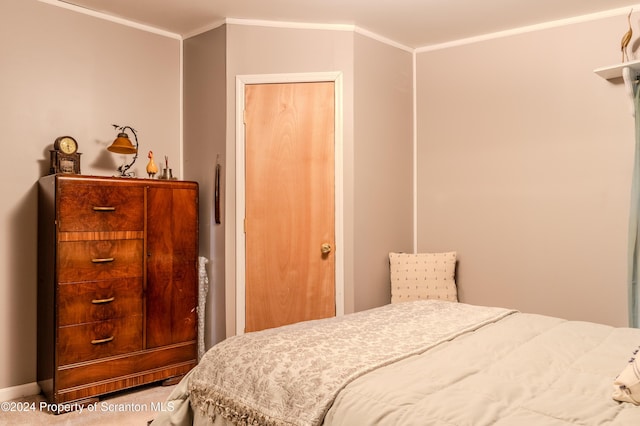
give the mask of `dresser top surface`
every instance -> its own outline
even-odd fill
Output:
[[[153,179],[143,178],[118,177],[82,175],[68,174],[52,174],[40,178],[40,181],[47,180],[55,180],[55,182],[67,181],[72,182],[97,183],[95,184],[105,183],[127,185],[167,186],[180,187],[184,186],[189,187],[194,186],[198,186],[198,183],[194,181],[172,180]]]

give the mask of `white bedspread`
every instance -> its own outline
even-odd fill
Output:
[[[612,384],[615,377],[624,367],[640,339],[640,330],[565,320],[537,315],[517,313],[426,352],[370,373],[354,381],[341,391],[325,419],[325,426],[375,425],[380,426],[390,425],[523,426],[611,425],[628,426],[640,425],[640,408],[628,403],[620,403],[612,400]]]
[[[231,338],[211,349],[200,364],[179,385],[170,398],[175,401],[176,411],[158,417],[152,425],[212,425],[323,424],[327,426],[399,426],[403,425],[486,426],[640,425],[640,406],[615,401],[612,397],[612,381],[621,372],[640,341],[640,330],[588,323],[447,302],[418,302],[388,306],[339,318],[311,322]]]
[[[512,311],[500,308],[491,308],[439,301],[419,301],[391,305],[341,317],[303,323],[229,338],[209,350],[191,376],[189,388],[192,407],[214,420],[219,417],[241,424],[280,425],[319,425],[341,389],[355,379],[372,370],[422,352],[441,343],[509,315]]]

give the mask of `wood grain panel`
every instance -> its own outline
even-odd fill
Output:
[[[63,326],[119,318],[136,315],[141,316],[143,311],[142,306],[142,278],[122,278],[124,279],[78,283],[61,284],[58,288],[58,306],[59,310],[58,325]]]
[[[58,328],[58,339],[57,346],[59,361],[59,365],[63,365],[131,352],[142,350],[142,315],[134,316],[103,321],[62,327]]]
[[[246,332],[307,320],[335,316],[335,268],[333,252],[322,256],[321,245],[328,242],[335,250],[334,207],[334,84],[330,82],[308,83],[247,85],[245,89],[246,175]]]
[[[144,230],[139,231],[109,231],[103,232],[99,231],[79,232],[60,232],[58,235],[58,241],[72,241],[95,240],[105,240],[128,239],[144,239]]]
[[[147,302],[146,341],[147,347],[155,347],[187,340],[195,339],[197,331],[197,285],[197,242],[198,223],[197,218],[197,187],[189,188],[149,188],[148,195],[147,266]]]
[[[184,374],[197,364],[197,348],[195,340],[182,343],[161,348],[141,351],[125,355],[119,355],[88,362],[63,366],[58,369],[56,383],[58,391],[57,402],[81,399],[94,395],[98,395],[129,387],[136,386]]]
[[[100,395],[112,393],[130,388],[161,381],[168,379],[179,378],[187,373],[196,365],[195,361],[192,362],[168,366],[122,378],[116,377],[97,383],[66,389],[60,389],[53,402],[58,403],[82,400]]]
[[[75,231],[106,231],[129,230],[142,230],[144,226],[144,211],[141,207],[143,204],[144,190],[143,186],[124,186],[118,183],[98,182],[91,180],[84,181],[60,179],[58,199],[59,203],[58,224],[60,232]]]
[[[58,282],[71,282],[90,281],[126,277],[142,277],[143,273],[142,255],[143,251],[143,240],[102,240],[98,241],[68,241],[59,243]]]
[[[195,363],[197,356],[196,341],[188,341],[182,343],[154,349],[144,350],[125,355],[119,355],[100,359],[94,361],[62,366],[58,369],[59,388],[70,388],[94,382],[98,382],[135,375],[136,373],[152,371],[162,367],[185,363]]]

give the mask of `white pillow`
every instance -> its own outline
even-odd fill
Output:
[[[456,252],[407,254],[406,253],[389,253],[391,285],[391,303],[396,303],[424,299],[437,299],[457,302],[457,290],[455,280]]]
[[[614,381],[613,399],[622,402],[629,402],[636,405],[640,405],[640,357],[637,356],[640,349],[640,347],[634,351],[633,356],[627,365]]]

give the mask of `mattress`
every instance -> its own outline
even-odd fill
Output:
[[[612,383],[640,342],[640,329],[622,328],[452,302],[423,301],[388,306],[357,314],[239,336],[209,351],[199,366],[182,381],[172,396],[177,411],[157,420],[153,424],[200,424],[345,425],[601,425],[640,425],[640,407],[612,400]],[[256,351],[260,348],[282,360],[282,365],[262,364]],[[326,357],[327,365],[311,369],[307,350],[316,351],[313,363]],[[340,380],[327,393],[323,387],[322,375]],[[330,353],[339,345],[341,354],[352,354],[337,363]],[[221,395],[217,392],[226,384],[243,388]],[[323,327],[330,330],[328,337],[316,333]],[[278,383],[277,392],[268,387],[272,381]],[[305,367],[292,364],[297,356]],[[230,358],[237,359],[242,368],[230,363]],[[225,346],[231,346],[230,356],[225,355]],[[246,375],[254,376],[252,380],[244,381]]]

